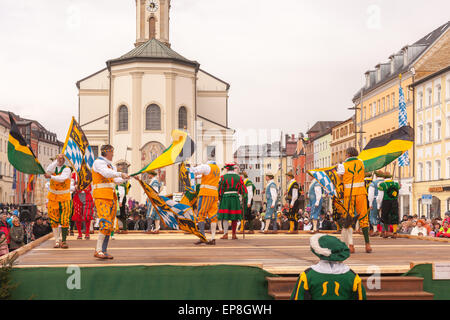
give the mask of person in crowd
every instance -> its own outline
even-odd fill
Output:
[[[7,240],[7,236],[1,229],[0,232],[0,256],[1,256],[5,255],[9,253],[9,250]]]
[[[313,225],[308,218],[304,218],[303,223],[303,230],[306,231],[311,231],[313,229]]]
[[[437,232],[436,237],[439,237],[450,238],[450,235],[449,224],[448,220],[444,220],[443,225],[439,230],[439,232]]]
[[[448,221],[449,225],[450,223],[450,211],[449,211],[445,212],[445,214],[444,221]]]
[[[6,240],[8,246],[10,242],[10,240],[9,234],[10,228],[7,221],[7,215],[5,214],[1,214],[0,217],[0,231],[4,233],[6,236]]]
[[[10,230],[10,241],[9,248],[11,252],[19,248],[24,245],[24,241],[25,231],[22,225],[21,225],[18,217],[14,216],[13,221],[12,220],[13,225]]]
[[[418,219],[416,226],[412,229],[410,234],[412,235],[419,236],[426,236],[428,235],[427,230],[424,226],[425,225],[425,221],[421,219],[419,221]]]
[[[42,216],[37,216],[33,225],[33,234],[35,239],[37,239],[49,233],[48,226],[45,225]]]
[[[333,230],[333,224],[330,220],[330,216],[328,214],[322,213],[321,213],[319,221],[319,230]]]

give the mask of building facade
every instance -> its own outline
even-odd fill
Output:
[[[30,175],[19,172],[10,165],[7,156],[7,150],[0,146],[0,167],[5,176],[0,180],[4,180],[8,189],[2,189],[3,195],[0,200],[7,201],[17,204],[26,202],[36,204],[40,210],[45,210],[47,193],[45,186],[47,181],[43,175],[35,176],[31,184],[29,184]],[[14,119],[22,135],[32,149],[44,169],[55,159],[56,155],[62,152],[63,143],[57,140],[56,134],[48,130],[36,120],[26,119],[12,113]],[[4,139],[0,139],[0,145],[5,144],[6,148],[9,135],[10,125],[8,111],[0,110],[0,130]]]
[[[196,144],[196,152],[190,160],[192,165],[204,163],[213,158],[221,166],[233,159],[232,147],[233,131],[228,126],[228,98],[230,85],[200,68],[200,64],[196,61],[188,59],[171,49],[169,29],[170,0],[148,1],[136,0],[136,37],[135,48],[119,58],[108,60],[105,68],[77,82],[79,97],[79,121],[91,145],[98,151],[102,145],[109,143],[115,147],[115,157],[113,161],[118,167],[130,173],[138,172],[163,152],[172,142],[172,131],[177,129],[187,131]],[[178,180],[178,167],[170,166],[159,170],[158,174],[166,193],[180,192]],[[145,195],[141,188],[132,188],[130,197],[142,203],[145,201]],[[149,178],[144,174],[144,180]],[[152,3],[160,4],[155,7]]]
[[[262,207],[263,203],[264,174],[263,161],[264,149],[262,145],[245,145],[238,148],[235,153],[235,163],[238,164],[239,168],[241,172],[245,171],[248,175],[248,178],[252,181],[255,187],[253,201],[254,204],[253,209],[258,210]]]
[[[307,175],[305,166],[306,164],[306,142],[304,138],[304,136],[301,132],[297,141],[297,145],[294,157],[293,158],[293,169],[296,181],[298,182],[301,187],[302,190],[305,191],[306,175]]]
[[[350,147],[356,147],[356,139],[354,120],[355,117],[352,117],[347,120],[337,125],[332,128],[332,139],[330,144],[331,150],[331,165],[333,166],[343,162],[346,160],[346,149]]]
[[[355,94],[353,101],[357,109],[356,118],[357,131],[361,132],[357,137],[360,150],[373,138],[398,129],[399,125],[399,88],[402,88],[405,99],[409,125],[414,127],[413,93],[408,88],[413,82],[415,77],[421,77],[427,74],[432,70],[431,66],[427,61],[432,61],[432,56],[445,49],[448,36],[448,23],[436,29],[411,45],[405,46],[399,51],[389,57],[389,61],[385,63],[378,63],[373,70],[365,72],[366,80],[365,86]],[[383,169],[394,174],[394,178],[398,180],[400,177],[401,187],[399,201],[401,215],[413,213],[413,207],[414,153],[412,149],[409,153],[410,165],[399,169],[399,167],[395,161]]]
[[[446,211],[450,211],[450,57],[447,67],[412,84],[414,89],[416,118],[415,138],[415,176],[413,200],[415,211],[419,216],[424,215],[430,218],[441,217]]]

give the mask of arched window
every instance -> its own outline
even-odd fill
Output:
[[[146,130],[161,130],[161,110],[159,106],[155,104],[152,104],[147,107],[146,112]]]
[[[122,106],[119,107],[119,120],[118,131],[128,131],[128,109],[127,107],[122,105]]]
[[[149,20],[149,39],[153,39],[156,38],[156,19],[153,17],[152,16]]]
[[[179,108],[178,117],[178,128],[186,130],[187,128],[187,109],[183,106]]]

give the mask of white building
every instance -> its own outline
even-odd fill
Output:
[[[109,143],[115,147],[115,156],[114,163],[130,173],[137,172],[159,155],[172,143],[171,132],[175,129],[186,130],[197,145],[196,154],[190,159],[192,164],[205,163],[212,155],[220,167],[232,159],[232,131],[228,126],[228,96],[230,85],[201,69],[199,62],[187,59],[171,49],[169,27],[170,0],[148,1],[136,0],[136,47],[119,58],[108,60],[105,68],[77,82],[79,93],[79,121],[95,153],[100,149],[101,145]],[[167,193],[179,192],[178,170],[174,165],[160,170],[160,178],[165,184]],[[131,197],[143,203],[145,199],[141,187],[131,188]]]

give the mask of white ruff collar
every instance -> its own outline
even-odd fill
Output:
[[[324,260],[320,260],[318,264],[311,266],[311,268],[315,271],[319,273],[326,274],[343,274],[349,271],[350,269],[348,266],[341,262],[330,261]]]

